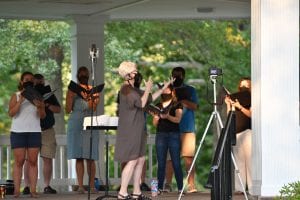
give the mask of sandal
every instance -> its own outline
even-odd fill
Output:
[[[93,194],[97,194],[98,192],[98,190],[94,187],[95,188],[90,188],[90,193]]]
[[[132,198],[129,194],[125,195],[123,195],[119,193],[118,194],[117,200],[131,200]],[[122,198],[119,198],[120,197]]]
[[[14,192],[14,198],[19,198],[20,194],[20,192]]]
[[[164,191],[162,189],[158,189],[157,195],[161,195]]]
[[[85,190],[83,186],[80,186],[77,191],[79,195],[80,194],[84,194],[85,192]]]
[[[39,196],[37,192],[31,192],[30,195],[32,198],[38,198]]]
[[[149,197],[148,197],[145,195],[141,193],[142,194],[131,194],[131,195],[133,198],[131,199],[140,200],[153,200]],[[134,198],[135,196],[137,198]]]

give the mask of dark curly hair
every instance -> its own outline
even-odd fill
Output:
[[[32,75],[33,77],[33,73],[28,71],[24,72],[23,72],[20,79],[18,86],[18,90],[22,90],[23,89],[23,85],[22,85],[21,81],[23,81],[25,76],[28,75]]]

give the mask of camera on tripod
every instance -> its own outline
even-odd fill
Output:
[[[222,69],[215,66],[212,66],[208,71],[209,76],[208,77],[209,81],[206,83],[212,83],[212,85],[208,84],[207,85],[207,99],[209,103],[215,106],[216,105],[222,105],[223,103],[223,99],[219,94],[220,88],[223,88],[223,74]]]
[[[218,76],[223,75],[222,70],[221,68],[214,67],[210,67],[212,68],[209,68],[209,76],[213,76],[214,77]]]

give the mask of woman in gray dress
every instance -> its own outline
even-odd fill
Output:
[[[118,199],[151,199],[142,194],[140,188],[140,180],[145,159],[146,147],[145,142],[146,138],[144,129],[145,125],[144,111],[143,109],[146,105],[149,98],[153,83],[150,78],[145,83],[145,91],[142,93],[138,92],[134,87],[134,78],[137,73],[137,68],[136,63],[125,61],[120,64],[118,71],[124,81],[120,91],[119,116],[119,121],[117,133],[115,152],[115,160],[122,163],[127,162],[121,174],[121,187],[118,195]],[[170,82],[165,83],[163,88],[159,90],[152,95],[152,100],[156,99],[169,84]],[[128,195],[128,184],[132,177],[133,175],[133,191],[132,195]]]
[[[67,130],[67,159],[76,159],[76,170],[78,183],[79,187],[78,192],[80,193],[84,193],[83,183],[84,167],[84,160],[86,160],[88,173],[91,177],[90,176],[90,181],[91,193],[97,192],[94,185],[95,171],[95,160],[99,159],[98,150],[99,137],[98,133],[92,132],[92,153],[90,159],[90,137],[91,131],[89,130],[83,131],[83,123],[84,117],[91,116],[92,106],[94,111],[99,102],[99,93],[94,95],[92,97],[86,93],[82,92],[78,94],[69,89],[68,89],[66,97],[66,113],[70,113]],[[92,86],[88,85],[89,73],[88,69],[83,66],[78,69],[77,74],[77,78],[81,87],[90,90]],[[88,170],[91,169],[91,172]]]

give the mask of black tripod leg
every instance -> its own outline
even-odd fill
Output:
[[[105,188],[106,186],[105,190],[105,194],[107,197],[109,189],[108,176],[108,161],[109,163],[108,158],[108,149],[109,143],[108,145],[108,140],[106,140],[106,184]]]
[[[91,183],[92,164],[89,165],[88,182],[88,200],[90,200],[91,188],[90,182]],[[92,127],[93,125],[91,121],[90,141],[88,142],[90,143],[89,156],[90,161],[91,161],[92,153],[92,143],[93,131],[92,133],[93,129]],[[93,110],[91,113],[91,118],[93,118]]]

